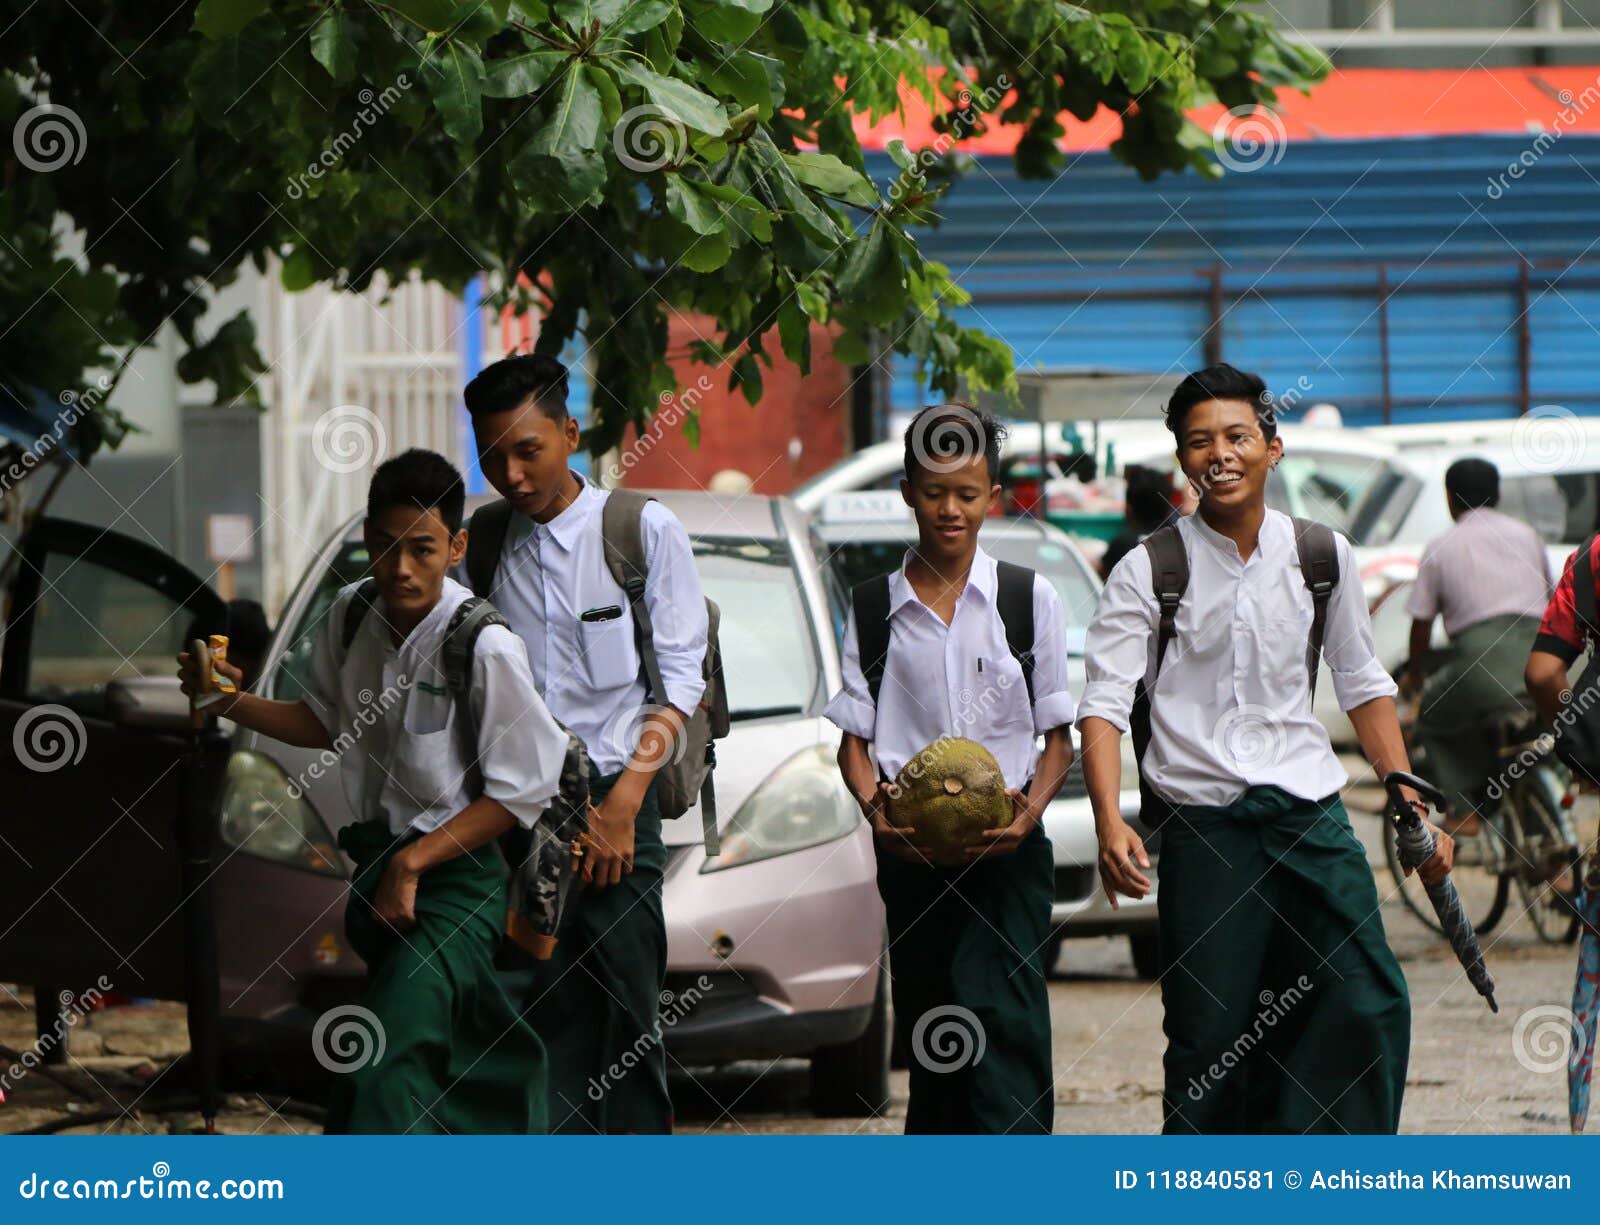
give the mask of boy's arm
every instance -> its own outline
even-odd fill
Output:
[[[447,822],[398,851],[387,865],[372,903],[376,917],[398,933],[415,925],[415,897],[420,876],[431,868],[483,846],[509,831],[516,822],[510,810],[496,800],[483,796],[471,802]]]
[[[205,708],[205,713],[225,717],[242,726],[283,743],[308,749],[332,749],[333,741],[320,719],[304,701],[288,702],[265,699],[243,691],[242,674],[238,668],[226,662],[214,663],[216,670],[229,677],[239,691],[233,695],[226,695]],[[205,691],[198,683],[194,658],[187,652],[177,655],[182,691],[191,698]]]

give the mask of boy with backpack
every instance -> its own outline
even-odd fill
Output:
[[[1384,935],[1373,874],[1339,797],[1347,778],[1310,706],[1318,662],[1326,659],[1338,695],[1378,776],[1409,768],[1393,701],[1396,685],[1375,657],[1367,611],[1350,545],[1327,528],[1266,509],[1266,483],[1284,450],[1262,379],[1221,364],[1189,375],[1176,388],[1166,409],[1182,472],[1200,496],[1197,512],[1152,534],[1118,564],[1104,590],[1086,640],[1087,683],[1078,714],[1085,773],[1100,842],[1100,873],[1108,899],[1148,894],[1149,855],[1120,812],[1120,736],[1132,729],[1141,765],[1142,821],[1161,830],[1159,911],[1166,1034],[1164,1132],[1393,1132],[1397,1129],[1408,1055],[1410,1011],[1406,984]],[[1430,881],[1449,872],[1453,843],[1440,830],[1438,853],[1420,871]]]
[[[589,748],[593,799],[581,868],[586,890],[551,958],[537,969],[525,1012],[551,1052],[551,1130],[579,1133],[668,1133],[673,1123],[658,1016],[667,955],[661,893],[666,854],[660,823],[700,801],[710,855],[717,851],[710,779],[711,739],[727,733],[727,713],[715,648],[715,609],[703,596],[688,534],[661,504],[625,490],[601,491],[567,466],[580,443],[579,428],[566,407],[567,369],[550,357],[524,354],[492,363],[464,389],[483,472],[503,500],[474,513],[465,568],[474,592],[492,598],[525,643],[536,684],[551,710]],[[619,1079],[606,1073],[628,1051],[629,1072]]]
[[[978,531],[1000,491],[997,478],[1002,427],[963,404],[924,408],[907,429],[902,495],[915,516],[919,535],[899,571],[856,586],[844,639],[841,689],[824,712],[844,733],[838,757],[842,775],[874,830],[879,888],[887,913],[895,1034],[911,1060],[906,1133],[1048,1133],[1052,1130],[1054,1094],[1046,972],[1054,878],[1052,847],[1042,828],[1043,812],[1064,781],[1072,758],[1064,612],[1053,585],[1029,569],[997,561],[978,545]],[[1007,785],[1012,820],[985,833],[962,867],[933,866],[911,829],[898,824],[888,782],[931,745],[952,736],[976,740],[994,754]]]
[[[348,937],[369,968],[364,1005],[377,1028],[380,1056],[336,1078],[326,1126],[327,1133],[534,1133],[546,1130],[545,1053],[537,1035],[518,1015],[495,975],[494,959],[506,918],[506,862],[495,842],[519,826],[530,830],[557,792],[569,741],[535,691],[522,643],[446,572],[465,554],[464,485],[454,466],[434,452],[411,450],[378,466],[370,485],[364,533],[373,578],[339,592],[315,643],[305,700],[269,701],[243,691],[217,699],[205,709],[286,744],[339,751],[345,792],[359,819],[339,832],[339,845],[356,863],[346,918]],[[452,694],[445,652],[468,619],[479,627],[462,671],[466,693]],[[197,663],[188,653],[178,656],[185,692],[193,696],[211,689],[196,676]],[[219,662],[214,668],[239,684],[238,668]]]

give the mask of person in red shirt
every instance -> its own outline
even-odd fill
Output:
[[[1568,673],[1571,663],[1584,651],[1584,634],[1580,626],[1574,592],[1574,568],[1579,553],[1575,552],[1568,559],[1544,614],[1525,669],[1524,681],[1542,719],[1554,726],[1570,693]],[[1600,574],[1600,535],[1589,540],[1590,559],[1596,574]]]

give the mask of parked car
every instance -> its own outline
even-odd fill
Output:
[[[1098,844],[1080,761],[1075,760],[1064,786],[1046,810],[1044,825],[1054,847],[1055,895],[1052,911],[1053,939],[1049,960],[1053,966],[1065,938],[1126,934],[1139,972],[1150,979],[1160,974],[1154,889],[1144,900],[1121,899],[1117,910],[1107,903],[1097,875]],[[836,626],[842,635],[849,588],[861,581],[900,567],[906,548],[917,540],[914,520],[898,493],[835,494],[823,499],[814,518],[818,555],[823,557],[836,583]],[[1098,598],[1100,582],[1071,538],[1060,529],[1030,517],[986,520],[980,531],[980,543],[993,556],[1037,570],[1055,586],[1066,614],[1070,683],[1075,697],[1083,694],[1083,648],[1086,629]],[[1151,848],[1153,882],[1157,876],[1159,841],[1138,821],[1139,793],[1130,737],[1123,737],[1123,776],[1122,811]]]
[[[826,590],[804,518],[788,500],[670,492],[657,495],[687,526],[706,593],[722,608],[720,636],[734,728],[719,746],[715,782],[723,833],[722,855],[706,860],[697,809],[668,825],[664,901],[669,941],[666,1045],[681,1065],[784,1056],[811,1057],[814,1102],[831,1113],[871,1113],[887,1106],[888,1000],[883,965],[885,930],[870,836],[834,762],[838,734],[820,713],[840,678]],[[62,727],[79,745],[70,765],[42,772],[13,755],[0,769],[9,800],[0,838],[0,980],[70,988],[108,980],[113,990],[137,996],[187,999],[175,817],[185,787],[188,713],[172,664],[195,619],[220,625],[221,602],[203,581],[152,546],[97,527],[45,519],[31,531],[11,601],[0,681],[0,728],[23,740],[42,726]],[[352,820],[331,754],[295,749],[237,728],[214,754],[214,784],[203,798],[217,842],[212,879],[224,1029],[232,1044],[257,1047],[273,1038],[308,1053],[307,1030],[331,1006],[357,998],[364,969],[345,942],[342,915],[351,863],[335,848],[336,831]],[[357,517],[324,542],[285,608],[264,664],[261,692],[288,701],[301,695],[313,642],[339,589],[361,577],[367,561]]]

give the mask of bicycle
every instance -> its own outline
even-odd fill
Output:
[[[1474,809],[1480,817],[1476,831],[1454,834],[1456,849],[1452,876],[1467,916],[1480,936],[1489,932],[1503,919],[1514,883],[1540,940],[1554,945],[1574,941],[1581,926],[1571,892],[1583,877],[1584,852],[1571,815],[1576,789],[1566,768],[1553,753],[1553,737],[1539,730],[1533,716],[1519,713],[1502,719],[1491,732],[1496,773],[1480,790]],[[1436,932],[1442,929],[1417,876],[1406,877],[1401,867],[1392,830],[1384,832],[1385,857],[1405,907]],[[1567,890],[1556,888],[1565,879]]]

